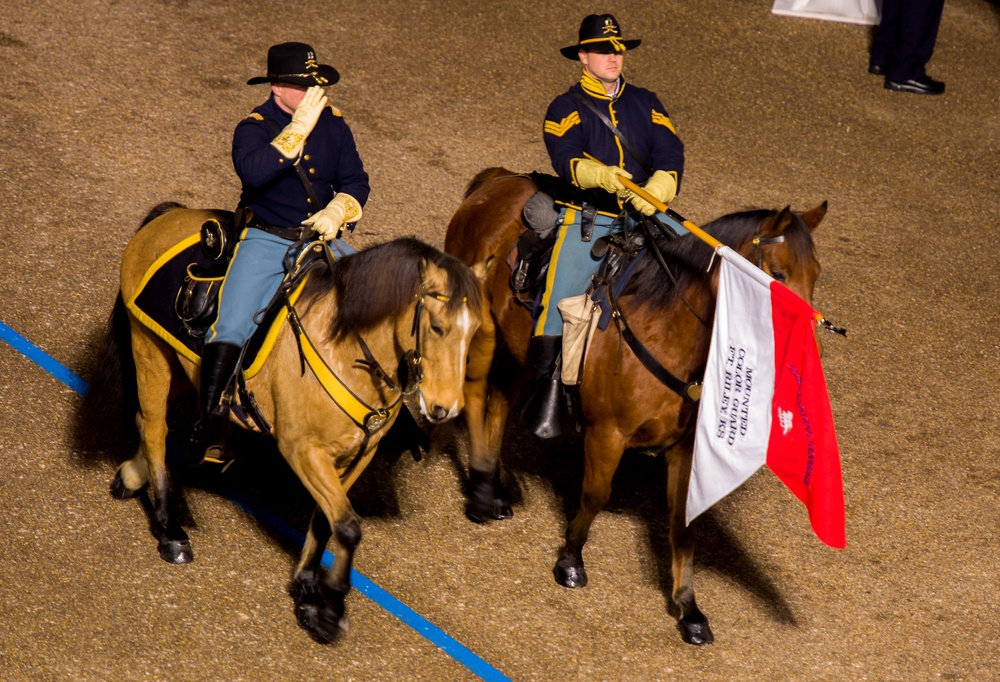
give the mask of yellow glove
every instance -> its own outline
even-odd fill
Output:
[[[304,220],[302,224],[313,228],[320,236],[320,241],[326,241],[338,238],[345,223],[352,223],[358,221],[362,215],[362,208],[358,201],[348,194],[338,192],[326,207]]]
[[[662,203],[667,204],[674,199],[676,195],[677,183],[675,175],[666,171],[658,170],[650,177],[643,189]],[[629,198],[633,205],[644,215],[651,216],[658,211],[654,206],[636,195],[632,194]]]
[[[582,159],[575,164],[575,175],[578,185],[583,189],[599,187],[611,193],[625,192],[625,188],[617,177],[622,176],[630,180],[633,175],[619,167],[605,165],[599,162],[588,159]]]
[[[321,86],[313,86],[307,89],[301,101],[293,113],[291,121],[271,143],[286,159],[297,159],[300,155],[307,137],[313,130],[328,100]]]

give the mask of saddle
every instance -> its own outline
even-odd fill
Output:
[[[610,213],[618,213],[619,209],[612,196],[608,193],[581,189],[556,176],[533,172],[526,175],[540,190],[529,199],[522,211],[523,222],[528,227],[522,233],[508,255],[507,262],[512,272],[508,284],[516,295],[513,299],[530,311],[534,311],[543,292],[560,216],[559,206],[571,206],[581,210],[585,240],[589,240],[588,233],[599,210]]]

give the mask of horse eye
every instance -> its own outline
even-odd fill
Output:
[[[776,281],[781,282],[786,281],[786,276],[784,272],[778,271],[773,271],[772,276]]]
[[[440,336],[444,336],[445,330],[441,326],[434,324],[431,325],[431,330],[435,335]]]

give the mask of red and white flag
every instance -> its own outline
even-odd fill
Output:
[[[840,549],[846,545],[843,488],[839,454],[830,403],[814,334],[817,314],[804,300],[728,247],[718,249],[721,260],[717,306],[698,419],[686,511],[687,523],[738,487],[765,463],[806,506],[814,532],[824,543]]]

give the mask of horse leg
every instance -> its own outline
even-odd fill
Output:
[[[148,482],[150,478],[150,473],[142,449],[130,459],[121,464],[116,472],[111,484],[111,490],[112,496],[118,499],[129,499],[135,497]]]
[[[505,494],[499,480],[499,452],[510,401],[503,391],[490,384],[490,372],[492,368],[496,343],[494,324],[491,316],[486,314],[482,325],[474,337],[470,347],[466,372],[464,413],[469,432],[470,448],[468,501],[466,507],[466,514],[470,520],[479,523],[492,519],[500,520],[512,518],[513,514],[509,500]]]
[[[696,603],[693,582],[694,535],[692,528],[686,525],[686,499],[692,459],[692,444],[687,442],[668,455],[667,488],[672,556],[672,598],[679,610],[678,627],[685,642],[697,645],[712,643],[714,639],[707,617],[701,612]]]
[[[158,540],[158,548],[161,558],[170,563],[190,563],[193,559],[193,554],[187,534],[176,519],[170,504],[168,475],[166,465],[167,414],[172,377],[171,365],[165,349],[155,340],[145,334],[138,335],[133,334],[133,352],[137,368],[139,409],[136,418],[140,436],[141,451],[144,457],[153,505],[153,531]],[[124,485],[128,488],[128,480],[124,477],[138,469],[134,466],[126,468],[128,462],[119,469]]]
[[[297,621],[301,627],[309,632],[320,642],[331,642],[339,630],[339,623],[344,611],[344,595],[325,588],[321,561],[326,545],[332,535],[332,530],[328,521],[321,509],[317,506],[312,516],[301,556],[288,591],[295,601],[295,609]]]
[[[289,459],[293,468],[317,502],[298,564],[294,572],[289,591],[295,601],[297,622],[320,643],[332,642],[341,629],[345,611],[345,599],[351,588],[350,576],[355,550],[361,539],[360,523],[349,502],[329,455],[320,448],[314,448],[307,454]],[[332,539],[334,562],[329,571],[324,571],[321,562],[326,545]]]
[[[554,569],[557,582],[567,588],[583,587],[588,583],[582,555],[583,547],[588,539],[590,526],[598,513],[603,509],[610,497],[612,479],[624,453],[625,442],[616,429],[609,425],[595,425],[586,430],[584,440],[584,471],[579,511],[567,528],[564,545]]]

